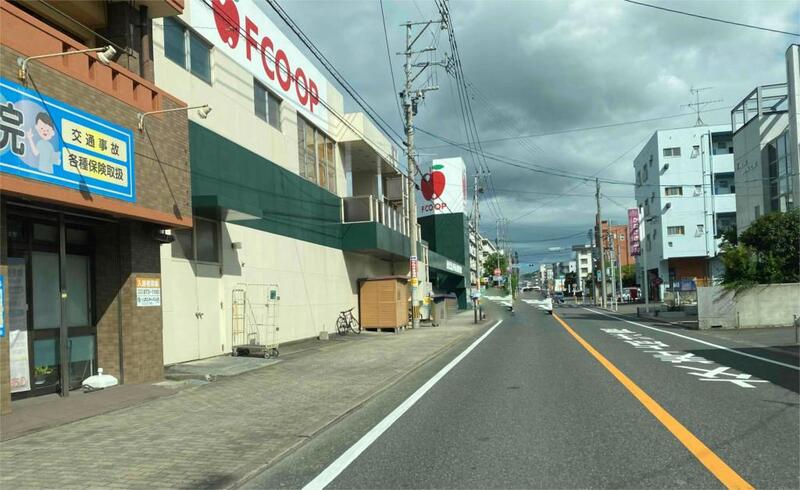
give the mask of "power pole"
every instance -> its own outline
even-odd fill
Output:
[[[602,237],[602,230],[601,226],[602,222],[601,217],[600,192],[600,187],[599,178],[596,178],[596,205],[597,209],[596,214],[596,224],[597,248],[599,255],[601,274],[601,296],[600,306],[605,308],[607,299],[606,286],[605,254]]]
[[[434,51],[433,47],[425,48],[419,51],[413,51],[413,45],[431,24],[443,22],[441,21],[431,21],[420,22],[407,22],[401,25],[406,28],[406,39],[405,50],[397,54],[405,56],[404,70],[405,76],[404,90],[400,93],[405,111],[405,125],[406,145],[409,180],[409,207],[408,211],[409,219],[410,260],[409,267],[411,273],[412,299],[412,328],[419,328],[419,306],[417,268],[417,244],[419,240],[418,233],[416,201],[416,186],[415,182],[418,171],[414,151],[414,133],[413,118],[417,111],[419,101],[424,99],[426,91],[439,89],[436,85],[413,90],[412,85],[415,79],[429,66],[436,63],[414,64],[411,59],[413,55],[425,52]],[[413,26],[423,26],[412,40],[412,34]],[[412,75],[412,67],[421,67],[416,74]]]
[[[480,310],[481,272],[482,239],[478,230],[480,221],[479,204],[479,195],[482,191],[479,185],[479,175],[476,173],[474,177],[473,204],[473,210],[472,215],[474,239],[476,249],[475,253],[476,257],[476,298],[474,302],[474,322],[477,324],[481,318],[482,314]]]

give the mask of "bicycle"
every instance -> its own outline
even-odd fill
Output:
[[[357,334],[361,334],[361,326],[359,322],[352,313],[354,308],[340,312],[336,324],[337,333],[342,336],[346,335],[351,331]],[[357,329],[353,327],[357,325]]]

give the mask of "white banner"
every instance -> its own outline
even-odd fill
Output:
[[[219,50],[218,52],[230,57],[283,99],[290,101],[300,113],[321,130],[328,132],[328,111],[319,101],[326,101],[327,81],[311,62],[305,57],[252,0],[192,0],[190,12],[192,27]]]
[[[26,273],[26,263],[24,258],[8,257],[8,280],[7,284],[8,308],[7,312],[8,316],[10,372],[11,393],[30,390],[30,375],[27,324]]]
[[[433,160],[427,172],[422,166],[419,171],[423,172],[418,193],[418,216],[421,217],[437,214],[464,213],[467,198],[466,183],[466,171],[464,161],[460,158],[450,158]]]

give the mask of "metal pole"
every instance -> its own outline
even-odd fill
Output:
[[[597,237],[601,271],[601,292],[602,296],[600,304],[604,309],[607,305],[606,288],[605,253],[602,238],[602,231],[601,226],[602,222],[601,218],[600,189],[599,178],[596,178],[596,204],[597,210],[596,217]]]
[[[478,324],[479,318],[479,308],[478,304],[480,300],[480,279],[481,275],[480,268],[480,250],[481,246],[480,241],[480,237],[478,231],[478,225],[479,221],[478,216],[478,211],[479,207],[478,200],[478,174],[476,173],[474,177],[473,202],[473,233],[475,245],[476,275],[476,294],[474,302],[474,323]]]
[[[616,252],[617,262],[619,281],[619,289],[620,297],[622,300],[623,294],[623,290],[622,267],[621,261],[622,255],[622,249],[621,251],[622,246],[618,239],[616,242]]]
[[[69,394],[69,384],[70,376],[69,369],[70,365],[67,313],[67,295],[68,293],[66,285],[67,278],[66,251],[65,222],[63,213],[59,213],[59,269],[60,303],[59,347],[59,354],[60,360],[59,364],[60,378],[60,395],[66,398]]]
[[[615,241],[610,229],[610,222],[607,232],[608,241],[610,249],[609,253],[610,255],[611,284],[611,293],[612,297],[611,304],[614,311],[617,311],[616,281],[615,274],[615,262],[616,258],[615,247]]]
[[[411,23],[406,26],[406,43],[404,68],[405,76],[405,84],[403,92],[403,103],[405,111],[406,133],[406,143],[408,170],[409,177],[408,181],[409,189],[409,226],[410,258],[409,267],[411,274],[412,328],[419,328],[418,283],[416,270],[417,266],[417,224],[416,193],[415,181],[417,172],[417,167],[414,155],[414,144],[413,113],[411,87]]]
[[[639,211],[640,247],[640,256],[642,257],[643,271],[643,292],[645,299],[645,313],[649,312],[649,274],[647,266],[646,227],[646,217],[644,216],[643,207],[639,206]]]

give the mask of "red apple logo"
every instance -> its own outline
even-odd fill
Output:
[[[431,173],[427,173],[422,176],[421,185],[421,191],[425,199],[431,201],[442,196],[444,190],[446,181],[444,173],[438,170],[444,169],[444,165],[433,165]]]
[[[221,40],[226,44],[232,48],[236,47],[238,43],[240,35],[240,20],[239,13],[234,0],[212,0],[212,6],[216,27]]]

